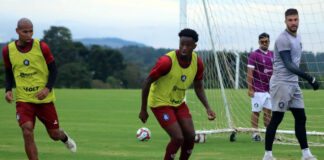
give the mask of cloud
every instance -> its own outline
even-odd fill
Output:
[[[13,32],[16,25],[17,20],[22,17],[30,18],[33,21],[35,33],[34,37],[41,38],[43,31],[53,25],[68,27],[72,32],[74,38],[93,37],[120,37],[129,40],[134,40],[158,47],[164,47],[160,45],[159,46],[156,37],[162,37],[163,40],[166,35],[172,36],[174,29],[178,30],[179,19],[179,13],[178,9],[179,5],[178,1],[168,0],[99,0],[32,0],[26,1],[12,0],[0,5],[0,20],[5,24],[10,24],[6,26],[0,25],[1,34],[0,41],[7,41],[12,38],[17,37],[15,32]],[[149,35],[156,35],[153,37],[149,37]],[[169,47],[172,45],[168,45],[165,47]]]
[[[299,12],[300,22],[298,33],[301,35],[304,48],[306,50],[317,52],[324,51],[324,28],[319,26],[324,26],[323,17],[323,9],[324,1],[316,1],[312,0],[306,1],[268,1],[263,0],[257,1],[249,0],[251,1],[230,0],[232,1],[206,1],[206,6],[211,29],[212,37],[214,40],[214,45],[217,50],[244,50],[248,51],[252,48],[256,49],[258,46],[257,38],[260,33],[265,32],[270,34],[272,43],[270,45],[271,50],[273,48],[276,37],[286,28],[284,21],[284,12],[289,8],[297,8]],[[202,1],[188,0],[188,23],[189,27],[196,29],[200,35],[201,39],[199,43],[198,48],[212,49],[205,12]]]
[[[178,48],[179,16],[179,0],[30,0],[26,1],[16,0],[11,0],[0,4],[0,22],[5,25],[0,25],[0,41],[4,42],[16,37],[15,29],[17,20],[22,17],[29,17],[34,22],[34,38],[41,38],[44,30],[49,29],[51,25],[64,26],[70,29],[74,38],[95,37],[119,37],[128,40],[136,41],[156,47]],[[243,0],[230,0],[216,1],[208,0],[206,4],[210,14],[212,33],[217,49],[244,50],[250,50],[250,48],[258,48],[257,37],[261,32],[269,32],[272,40],[271,47],[272,49],[276,37],[285,29],[283,12],[288,8],[295,7],[300,11],[300,25],[299,32],[302,36],[305,49],[316,51],[324,51],[324,28],[323,11],[324,1],[312,0],[299,1],[289,0],[285,1],[253,0],[241,1]],[[206,19],[203,8],[202,1],[194,0],[188,0],[188,26],[197,30],[200,36],[199,47],[211,47],[210,43]]]

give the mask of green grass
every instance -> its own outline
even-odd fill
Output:
[[[39,155],[39,159],[44,160],[150,160],[161,160],[164,154],[165,147],[169,140],[168,136],[158,124],[151,111],[148,112],[150,116],[148,121],[145,125],[140,122],[138,116],[140,105],[140,90],[98,90],[92,89],[88,90],[72,89],[56,89],[57,102],[55,103],[58,114],[61,128],[63,129],[77,142],[78,150],[75,154],[69,153],[61,142],[53,142],[47,135],[45,128],[39,120],[37,120],[35,130],[35,139],[38,149]],[[236,142],[232,143],[228,140],[229,135],[225,134],[209,136],[206,143],[202,144],[196,144],[191,160],[234,159],[250,160],[253,159],[261,159],[264,153],[264,143],[255,143],[251,142],[251,135],[243,134],[238,134]],[[15,104],[7,104],[4,100],[4,90],[0,88],[0,160],[17,160],[26,159],[21,131],[16,120],[15,111]],[[299,146],[295,146],[274,144],[274,148],[273,153],[279,160],[300,159],[301,153]],[[318,107],[323,106],[323,91],[317,92],[313,94],[315,92],[304,90],[305,103]],[[148,127],[152,133],[152,139],[147,142],[139,142],[136,138],[136,130],[143,126]],[[321,159],[324,159],[323,147],[311,147],[311,151]],[[323,113],[323,110],[316,110],[316,112]],[[306,109],[308,115],[312,113]],[[323,126],[323,121],[318,123]]]

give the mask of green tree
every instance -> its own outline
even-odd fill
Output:
[[[154,66],[158,59],[158,58],[171,51],[173,49],[166,49],[162,48],[156,49],[152,47],[146,47],[130,46],[126,46],[119,49],[122,54],[125,57],[125,61],[135,63],[140,67],[139,69],[145,72],[149,72],[152,67]]]
[[[56,86],[60,88],[64,87],[65,88],[91,88],[91,77],[92,77],[85,64],[81,63],[71,62],[73,63],[69,63],[65,64],[58,68],[59,72],[57,79]]]
[[[110,87],[111,88],[122,88],[123,86],[123,82],[122,81],[118,79],[113,76],[109,76],[106,81],[106,82]]]
[[[44,32],[44,36],[42,40],[48,44],[54,57],[55,57],[56,65],[59,67],[67,63],[80,61],[78,53],[78,51],[75,46],[72,40],[72,36],[70,30],[67,28],[59,26],[51,26],[49,30],[45,30]]]
[[[129,62],[128,62],[126,67],[120,74],[116,75],[116,77],[120,78],[122,81],[125,88],[141,88],[143,83],[143,80],[146,78],[145,75],[139,66],[140,65],[135,63]]]
[[[124,65],[123,57],[121,54],[118,50],[114,50],[107,48],[102,48],[99,46],[95,45],[91,47],[89,56],[88,60],[88,64],[91,72],[93,75],[93,79],[98,79],[104,81],[102,82],[106,82],[106,81],[109,76],[113,76],[121,71],[125,68],[125,63]]]

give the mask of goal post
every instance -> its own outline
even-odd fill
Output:
[[[180,28],[191,28],[197,31],[199,35],[199,39],[196,50],[195,50],[204,63],[204,86],[208,100],[217,117],[215,121],[208,121],[204,108],[197,98],[193,90],[187,92],[186,99],[191,112],[197,133],[207,134],[218,133],[251,133],[256,131],[262,133],[266,132],[263,123],[262,111],[259,118],[259,128],[254,130],[251,126],[251,100],[248,95],[246,78],[247,74],[247,62],[249,54],[258,48],[258,35],[266,31],[270,36],[270,42],[269,50],[273,50],[275,39],[285,29],[284,18],[284,13],[287,8],[297,8],[299,12],[300,22],[298,33],[302,36],[303,50],[303,54],[301,60],[300,68],[310,74],[316,77],[323,86],[318,92],[313,92],[307,82],[299,78],[299,83],[304,95],[305,107],[307,118],[307,134],[320,136],[320,138],[309,138],[309,140],[315,144],[324,144],[324,126],[320,124],[324,123],[324,109],[321,105],[324,94],[323,90],[324,70],[324,28],[319,26],[324,26],[324,1],[313,0],[303,1],[290,0],[284,1],[271,0],[265,1],[245,0],[247,1],[235,0],[180,0]],[[297,143],[294,139],[294,119],[290,112],[287,112],[283,121],[276,132],[284,139]]]

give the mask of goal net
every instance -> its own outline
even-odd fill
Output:
[[[296,8],[299,12],[300,22],[298,32],[301,36],[303,45],[303,53],[301,61],[300,68],[315,77],[322,85],[320,90],[314,92],[305,80],[299,79],[299,84],[302,89],[304,98],[307,120],[306,127],[309,135],[318,135],[316,136],[308,136],[310,143],[318,145],[324,144],[324,115],[323,99],[324,61],[324,1],[320,0],[286,0],[284,1],[272,0],[182,0],[180,10],[180,23],[181,28],[191,28],[197,31],[199,35],[199,41],[195,50],[204,63],[204,85],[208,100],[210,105],[217,115],[216,121],[208,121],[205,109],[196,96],[192,89],[187,92],[187,102],[194,120],[195,127],[198,133],[229,133],[228,135],[233,132],[237,133],[244,132],[251,133],[255,131],[251,126],[251,100],[248,95],[246,78],[247,74],[247,62],[249,54],[253,51],[259,48],[258,41],[258,35],[266,31],[270,36],[270,44],[269,49],[273,51],[274,43],[279,34],[286,28],[284,21],[284,12],[289,8]],[[288,111],[278,129],[277,135],[283,139],[282,143],[290,143],[297,144],[294,134],[294,119],[290,111]],[[259,127],[257,131],[264,133],[265,129],[263,122],[263,112],[261,112],[259,119]]]

